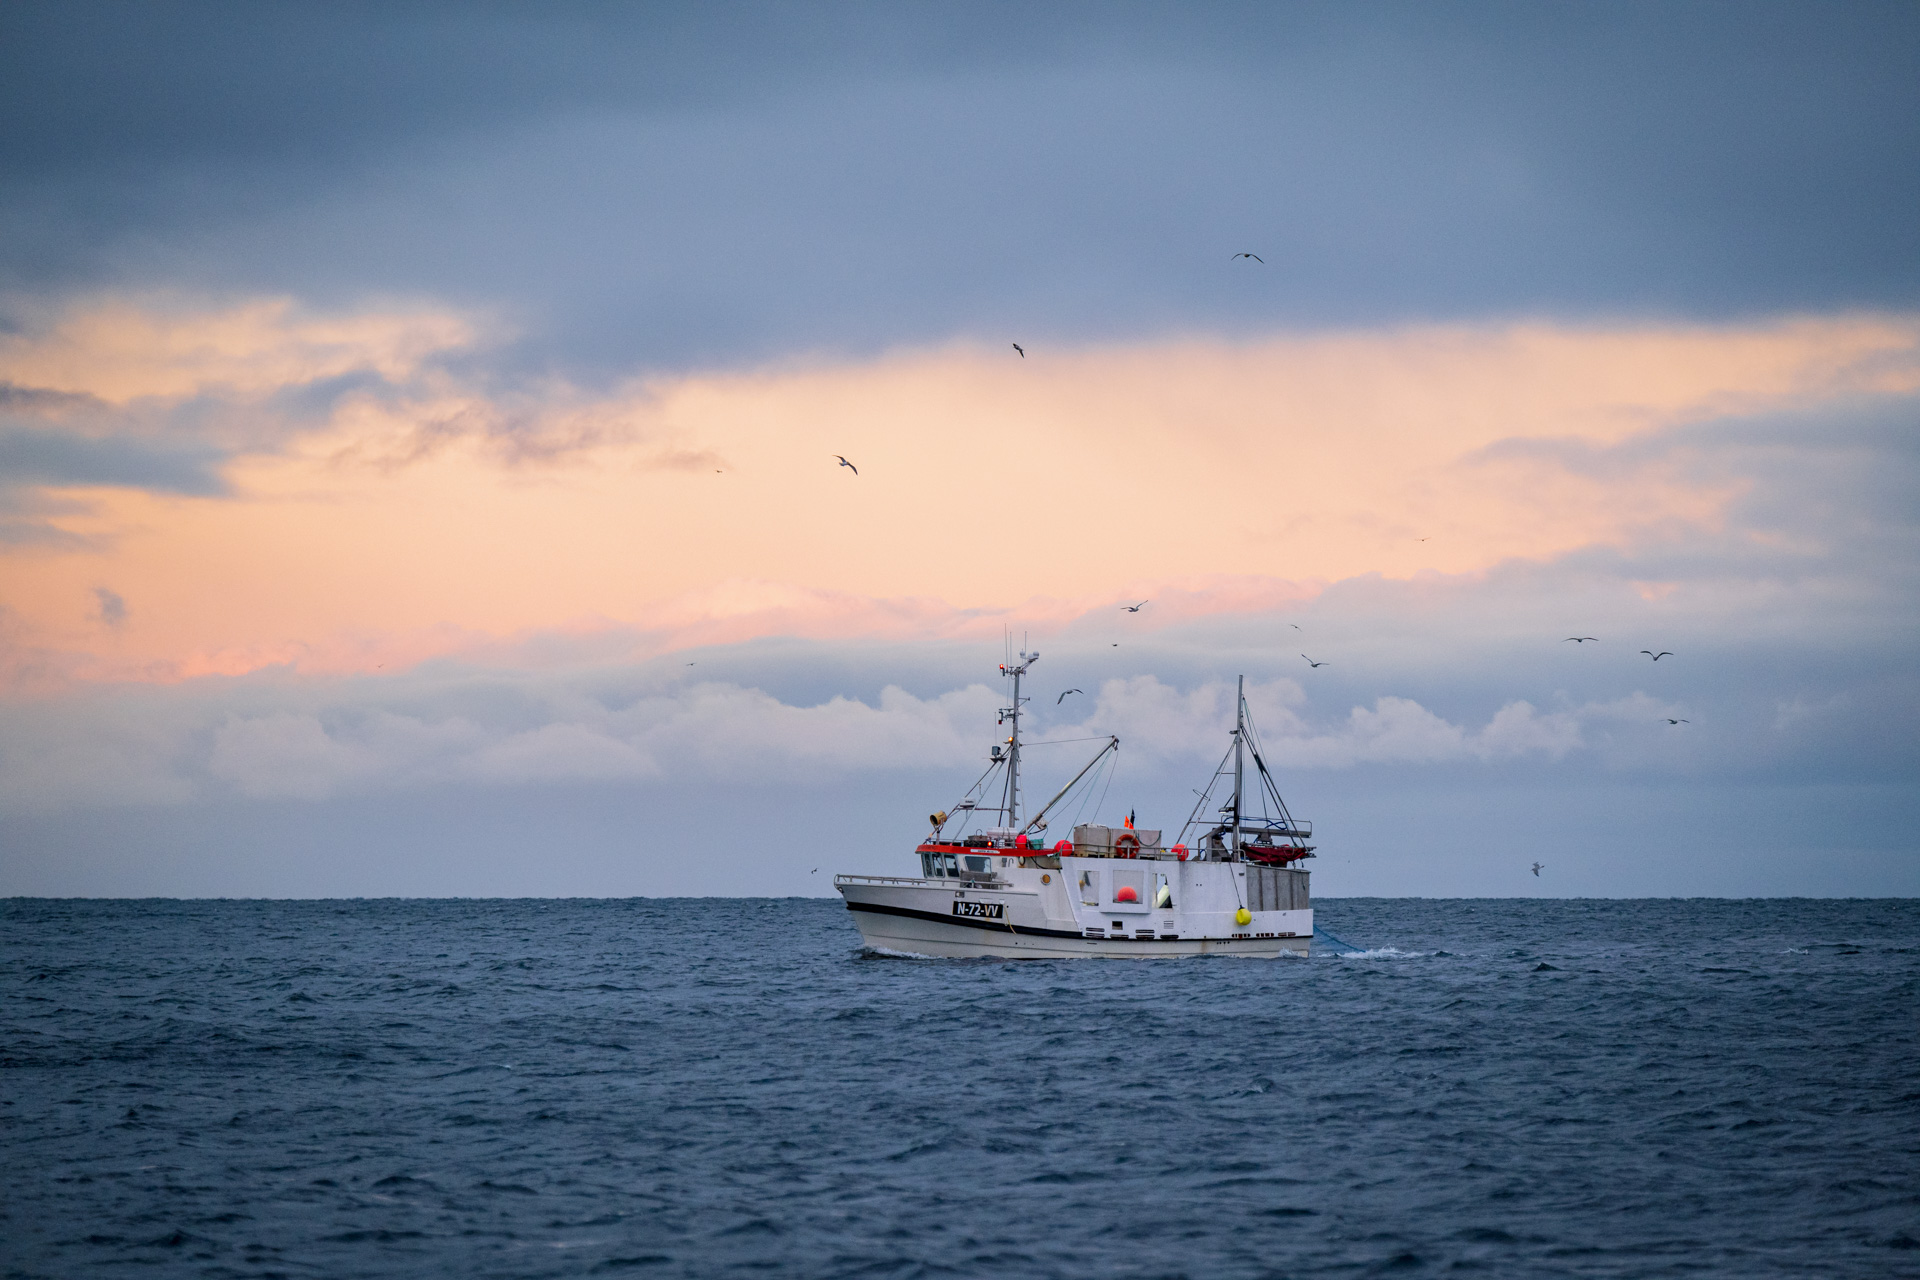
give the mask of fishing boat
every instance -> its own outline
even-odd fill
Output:
[[[1109,735],[1090,761],[1038,809],[1022,817],[1022,683],[1040,654],[1023,651],[999,667],[1013,694],[998,716],[1007,736],[990,747],[986,771],[952,808],[930,814],[930,830],[917,848],[918,876],[837,875],[834,880],[868,947],[882,953],[955,958],[1164,958],[1205,955],[1269,958],[1306,955],[1314,929],[1305,861],[1313,856],[1311,824],[1292,818],[1263,755],[1240,678],[1234,726],[1226,753],[1173,843],[1163,843],[1161,830],[1137,826],[1131,812],[1117,825],[1074,823],[1071,837],[1047,843],[1048,820],[1086,803],[1103,772],[1108,782],[1121,742]]]

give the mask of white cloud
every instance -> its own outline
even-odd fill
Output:
[[[320,799],[332,793],[340,784],[373,776],[379,771],[379,762],[372,752],[332,737],[315,716],[283,712],[251,719],[232,717],[216,734],[207,767],[210,773],[251,796]]]
[[[1503,706],[1471,743],[1474,753],[1484,758],[1539,754],[1556,760],[1582,745],[1578,716],[1565,712],[1541,714],[1527,701],[1516,701]]]
[[[0,756],[0,794],[33,808],[188,801],[213,789],[264,799],[319,800],[342,794],[475,782],[507,786],[552,781],[597,782],[747,774],[782,781],[924,769],[966,770],[984,763],[1004,693],[976,684],[923,698],[889,685],[871,702],[839,695],[814,704],[788,703],[760,689],[716,682],[654,690],[620,700],[591,697],[574,677],[504,681],[496,677],[254,685],[243,690],[247,701],[291,704],[240,711],[217,705],[240,692],[231,684],[207,697],[189,685],[151,695],[140,718],[80,718],[81,730],[10,732]],[[1250,683],[1248,695],[1273,763],[1296,767],[1340,767],[1363,762],[1423,763],[1533,755],[1557,758],[1581,745],[1577,712],[1542,715],[1525,702],[1509,703],[1477,732],[1454,725],[1406,698],[1382,697],[1370,708],[1355,708],[1334,728],[1315,731],[1301,715],[1306,698],[1294,680]],[[1209,681],[1184,690],[1143,675],[1104,683],[1085,722],[1048,728],[1044,738],[1118,733],[1129,756],[1157,762],[1205,757],[1223,749],[1232,719],[1233,685]],[[437,703],[438,714],[372,704]],[[62,781],[85,773],[86,785]]]
[[[1233,720],[1233,685],[1210,681],[1185,692],[1163,683],[1153,675],[1109,680],[1100,686],[1092,712],[1073,732],[1088,735],[1117,734],[1127,755],[1154,758],[1218,751]],[[1284,681],[1256,690],[1260,702],[1283,708],[1297,697],[1297,686],[1287,689],[1293,682]]]
[[[958,764],[984,752],[997,696],[978,684],[923,700],[894,687],[883,688],[875,705],[839,696],[814,706],[790,706],[759,690],[720,684],[699,685],[679,700],[647,706],[642,738],[666,757],[698,760],[707,767],[732,768],[745,763],[761,768],[820,770],[892,769]]]
[[[996,696],[978,684],[923,700],[894,687],[883,688],[875,705],[840,696],[815,705],[790,705],[758,689],[712,683],[640,697],[612,710],[557,678],[544,687],[527,681],[516,691],[535,700],[501,713],[496,680],[444,691],[440,695],[472,704],[465,713],[436,719],[344,705],[312,711],[277,711],[249,717],[231,713],[213,733],[204,769],[210,777],[251,797],[319,800],[342,792],[476,781],[497,784],[652,779],[669,772],[715,775],[744,769],[779,777],[963,765],[986,750]],[[301,686],[293,696],[310,696],[313,686]],[[495,705],[492,722],[478,706]]]
[[[1485,727],[1475,732],[1445,720],[1410,698],[1380,696],[1371,708],[1353,707],[1339,726],[1316,732],[1301,715],[1307,696],[1295,680],[1248,683],[1246,693],[1257,731],[1272,763],[1289,767],[1345,767],[1361,763],[1435,763],[1464,760],[1487,760],[1534,755],[1556,760],[1583,745],[1579,721],[1586,710],[1542,713],[1525,700],[1504,704]],[[1101,688],[1095,711],[1077,728],[1087,733],[1117,733],[1129,754],[1157,759],[1222,751],[1233,720],[1234,684],[1212,681],[1183,692],[1148,675],[1106,682]]]
[[[630,743],[580,724],[556,723],[491,742],[462,760],[458,772],[491,781],[517,783],[540,780],[601,780],[655,777],[661,770],[651,755]]]
[[[1801,695],[1796,695],[1790,699],[1776,699],[1775,731],[1784,732],[1805,721],[1827,717],[1851,707],[1853,699],[1845,694],[1838,694],[1828,698],[1812,701]]]
[[[42,705],[29,709],[17,707],[0,720],[0,808],[16,812],[43,812],[102,806],[188,803],[199,793],[180,757],[187,746],[170,726],[131,717],[102,716],[97,709]]]

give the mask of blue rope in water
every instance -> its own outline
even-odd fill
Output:
[[[1345,948],[1347,954],[1361,954],[1364,949],[1352,945],[1323,929],[1316,926],[1313,936],[1315,940],[1324,939],[1338,947]]]

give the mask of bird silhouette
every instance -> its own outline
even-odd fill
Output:
[[[1542,868],[1545,864],[1536,861],[1532,865],[1532,873],[1537,877],[1538,877]]]
[[[1025,358],[1024,348],[1019,343],[1013,343],[1012,346],[1015,351],[1023,358]]]
[[[1301,629],[1298,624],[1291,624],[1290,622],[1289,626],[1297,630]]]
[[[1309,662],[1310,668],[1316,668],[1323,665],[1329,665],[1325,662],[1317,662],[1309,658],[1305,655],[1301,654],[1302,657]]]
[[[1249,258],[1262,263],[1264,266],[1264,260],[1257,255],[1249,252],[1244,252],[1233,255],[1233,260],[1237,260],[1241,258]]]
[[[1137,613],[1145,604],[1151,601],[1144,600],[1138,604],[1131,606],[1122,606],[1124,612]]]
[[[819,868],[816,867],[811,870],[809,874],[817,874]]]
[[[853,471],[856,476],[859,474],[857,467],[841,455],[835,455],[840,465]]]
[[[1690,720],[1684,719],[1666,718],[1667,723],[1670,725],[1677,725],[1683,723],[1690,723]]]
[[[1597,641],[1597,637],[1585,636],[1566,637],[1563,642],[1571,641],[1578,643],[1583,643],[1589,641]]]
[[[1649,656],[1656,662],[1662,657],[1667,656],[1674,656],[1672,651],[1662,651],[1657,654],[1647,650],[1641,650],[1640,652]]]
[[[1070,689],[1060,694],[1056,701],[1056,706],[1063,702],[1065,697],[1071,694],[1085,694],[1082,690],[1076,688]]]

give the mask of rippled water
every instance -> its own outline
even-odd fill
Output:
[[[220,902],[12,902],[0,904],[0,1141],[6,1276],[271,1276],[1326,1276],[1370,1274],[1920,1276],[1920,902],[1325,901],[1320,922],[1368,954],[1301,961],[951,962],[868,957],[838,903],[805,900]]]

